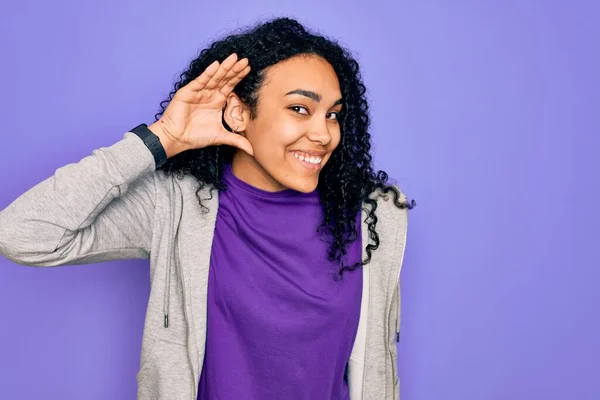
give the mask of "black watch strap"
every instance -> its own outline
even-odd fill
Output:
[[[155,168],[157,169],[166,163],[167,159],[166,153],[160,141],[159,137],[152,132],[147,126],[146,124],[140,124],[134,128],[129,131],[139,136],[143,141],[148,148],[152,153],[154,157],[155,161]]]

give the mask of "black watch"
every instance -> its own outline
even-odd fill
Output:
[[[167,162],[167,156],[158,136],[153,133],[147,126],[146,124],[140,124],[134,128],[129,131],[139,136],[143,141],[148,148],[152,153],[154,157],[155,163],[155,169],[159,168]]]

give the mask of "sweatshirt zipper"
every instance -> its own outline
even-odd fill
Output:
[[[398,293],[398,312],[396,316],[395,315],[396,321],[396,325],[395,340],[397,344],[399,341],[400,322],[401,306],[400,280],[401,271],[404,259],[405,253],[407,234],[407,230],[408,226],[407,227],[408,220],[407,222],[407,218],[404,225],[404,239],[402,244],[401,253],[400,265],[396,282],[396,287],[395,289]]]
[[[398,293],[398,304],[397,313],[395,316],[395,322],[396,320],[395,329],[395,342],[397,343],[399,342],[400,328],[400,319],[401,307],[400,288],[400,284],[399,282],[400,276],[398,276],[398,282],[396,285],[395,289]]]
[[[406,242],[407,228],[407,221],[405,221],[404,228],[404,239],[402,244],[400,264],[397,278],[396,283],[394,287],[395,293],[393,294],[397,295],[397,300],[398,304],[397,311],[394,316],[395,320],[395,340],[393,346],[395,346],[399,342],[400,320],[401,307],[400,286],[400,276],[405,253]],[[394,362],[391,345],[389,348],[390,360],[392,364],[392,390],[395,390],[395,383],[398,378],[397,375],[397,366]],[[390,309],[390,315],[393,308],[391,304]]]
[[[394,350],[392,346],[395,346],[398,341],[399,334],[398,323],[399,321],[398,312],[393,312],[394,308],[393,306],[394,296],[398,295],[398,303],[399,301],[399,284],[397,287],[395,284],[394,288],[395,292],[393,292],[392,299],[392,303],[390,307],[389,318],[394,318],[395,325],[394,323],[395,330],[394,341],[390,344],[389,337],[385,339],[388,346],[389,359],[390,361],[392,374],[391,379],[391,384],[392,392],[395,397],[395,385],[398,378],[397,375],[397,366],[394,360],[393,354]],[[396,311],[400,311],[397,308]]]
[[[184,318],[186,333],[186,351],[187,359],[191,374],[192,390],[192,395],[191,400],[196,400],[197,395],[196,393],[195,376],[193,367],[189,352],[190,346],[190,333],[188,309],[186,301],[185,290],[186,286],[185,281],[185,277],[180,263],[181,257],[181,250],[179,236],[179,232],[180,222],[178,222],[176,234],[174,240],[177,239],[177,253],[175,254],[176,262],[176,266],[179,270],[179,273],[181,277],[182,287],[182,300],[183,304]],[[181,199],[182,204],[181,205],[183,211],[183,199]]]

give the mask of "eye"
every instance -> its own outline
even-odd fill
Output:
[[[308,111],[306,107],[300,106],[293,106],[289,108],[297,113],[301,114],[308,115]],[[301,112],[298,110],[303,110],[306,112]]]
[[[339,112],[331,112],[327,114],[327,118],[330,119],[339,120],[340,114]],[[331,117],[333,114],[333,118]]]

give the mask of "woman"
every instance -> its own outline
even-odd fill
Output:
[[[0,252],[15,262],[38,267],[88,263],[127,258],[150,258],[152,284],[143,338],[138,384],[138,399],[397,399],[396,349],[399,327],[399,276],[405,242],[406,210],[414,205],[389,184],[385,172],[374,173],[371,164],[368,108],[357,62],[335,42],[311,33],[295,21],[282,17],[214,43],[190,63],[151,126],[138,125],[112,146],[98,149],[79,162],[59,168],[53,176],[30,189],[0,213]]]

